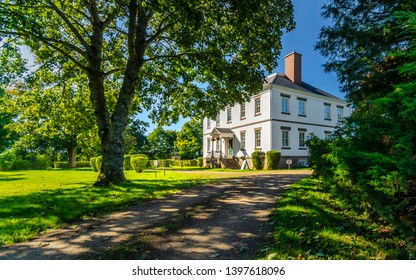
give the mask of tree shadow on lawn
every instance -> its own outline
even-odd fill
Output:
[[[162,197],[196,185],[207,182],[203,180],[158,180],[154,179],[152,180],[132,180],[131,182],[107,187],[94,187],[87,185],[61,188],[50,190],[45,190],[19,196],[0,197],[0,232],[2,232],[2,237],[0,237],[0,245],[7,243],[22,241],[35,236],[42,230],[59,227],[65,224],[93,216],[98,216],[118,210],[125,209],[130,206],[136,205],[142,202]],[[36,223],[32,222],[36,219]]]
[[[17,177],[20,176],[24,176],[24,174],[16,174],[12,173],[14,174],[10,174],[4,175],[5,174],[0,174],[0,181],[14,181],[27,179],[24,177]]]

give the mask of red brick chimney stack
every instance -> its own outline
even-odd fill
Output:
[[[302,83],[301,70],[301,61],[302,55],[295,52],[293,52],[285,56],[285,74],[288,79],[297,84],[301,84]]]

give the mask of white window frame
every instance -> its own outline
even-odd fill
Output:
[[[245,111],[246,107],[244,102],[243,104],[240,104],[240,119],[245,119],[246,117],[246,109]]]
[[[327,120],[331,120],[331,105],[326,103],[324,105],[324,119]]]
[[[240,134],[240,150],[245,150],[246,146],[246,133],[245,131],[241,131]]]
[[[339,121],[343,119],[343,107],[337,107],[337,120]]]
[[[207,138],[207,151],[208,153],[211,152],[211,147],[212,143],[211,138]]]
[[[231,123],[232,121],[232,112],[231,108],[227,108],[227,123]]]
[[[306,101],[302,100],[298,100],[298,114],[301,116],[306,116]],[[300,105],[303,104],[303,106]]]
[[[211,127],[211,122],[210,118],[207,118],[207,129],[210,129]]]
[[[282,96],[282,103],[281,112],[286,114],[290,114],[290,99],[288,97]]]
[[[260,115],[261,113],[261,101],[260,97],[256,98],[255,99],[255,103],[254,101],[255,107],[255,116]]]
[[[299,131],[299,147],[301,148],[305,148],[306,146],[306,132],[304,131]]]
[[[261,148],[261,129],[255,129],[255,148]]]
[[[221,150],[221,139],[217,139],[215,140],[216,142],[216,152],[220,152]]]
[[[290,146],[290,131],[287,129],[282,129],[281,132],[282,130],[281,136],[282,134],[282,148],[289,148]]]
[[[220,126],[220,113],[218,113],[216,117],[216,126]]]

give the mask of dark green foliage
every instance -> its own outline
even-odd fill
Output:
[[[90,167],[90,162],[88,161],[77,161],[76,163],[76,167],[79,168]]]
[[[147,156],[143,155],[135,155],[131,157],[131,165],[136,172],[140,173],[147,167],[149,160]]]
[[[399,222],[399,215],[411,213],[415,208],[413,197],[416,192],[416,117],[416,12],[416,2],[408,0],[392,1],[386,0],[369,2],[348,0],[346,1],[333,1],[325,7],[324,15],[332,20],[332,26],[323,28],[317,48],[330,59],[325,69],[335,71],[341,81],[343,89],[354,106],[354,112],[339,130],[339,137],[327,145],[318,143],[311,150],[312,156],[322,154],[321,158],[315,157],[314,171],[323,178],[325,183],[334,187],[334,191],[346,198],[354,205],[387,220]]]
[[[259,170],[263,170],[265,162],[265,153],[261,151],[256,151],[252,153],[252,162],[255,169]]]
[[[281,156],[281,152],[279,151],[272,150],[267,152],[266,151],[265,159],[266,157],[266,162],[268,170],[272,170],[277,169],[280,161]]]
[[[123,166],[124,170],[131,170],[133,169],[131,163],[131,156],[133,155],[124,155],[124,159]]]
[[[98,172],[98,170],[96,166],[96,157],[94,157],[90,158],[90,162],[89,160],[90,165],[94,172]]]
[[[30,170],[32,165],[31,166],[31,162],[29,161],[18,157],[13,163],[12,170]]]
[[[0,154],[0,170],[5,171],[9,170],[12,168],[13,164],[16,159],[16,156],[13,150],[7,150]]]
[[[199,167],[203,167],[203,157],[199,157],[198,160],[198,165]]]
[[[202,121],[200,120],[193,119],[190,121],[185,123],[180,131],[177,135],[174,145],[175,150],[180,157],[181,155],[181,159],[193,159],[197,157],[202,155],[202,145],[203,147],[202,141],[203,137],[202,132]]]
[[[174,145],[177,136],[177,132],[172,130],[166,130],[160,127],[159,127],[149,134],[147,138],[147,153],[150,158],[161,159],[171,158],[175,154]]]

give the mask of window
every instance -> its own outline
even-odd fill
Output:
[[[212,142],[210,138],[207,138],[207,151],[208,153],[211,152],[211,148]]]
[[[240,150],[245,150],[246,144],[246,135],[245,131],[241,131],[243,132],[240,132]]]
[[[298,100],[298,112],[299,116],[306,116],[306,102],[303,100]]]
[[[231,123],[232,121],[232,115],[231,112],[232,114],[231,108],[227,108],[227,123]]]
[[[289,130],[284,129],[283,131],[282,129],[282,148],[285,147],[289,147]]]
[[[208,117],[207,119],[207,129],[210,129],[211,127],[211,121]]]
[[[256,130],[255,131],[255,148],[260,148],[261,146],[261,131],[262,130],[258,129]]]
[[[332,132],[330,131],[326,131],[324,132],[325,136],[325,140],[327,140],[331,139],[332,135]]]
[[[288,114],[290,113],[289,108],[290,108],[289,105],[289,98],[287,97],[282,97],[282,113]]]
[[[326,103],[324,105],[324,116],[325,120],[331,120],[331,105]]]
[[[337,120],[339,120],[339,121],[343,119],[343,107],[341,106],[337,106]]]
[[[304,148],[306,147],[305,140],[305,135],[306,135],[305,131],[299,131],[299,146],[300,148]]]
[[[220,151],[221,139],[216,139],[216,152],[219,152]]]
[[[299,167],[307,167],[308,166],[307,161],[307,159],[299,159],[298,164]]]
[[[241,119],[245,119],[246,115],[245,108],[245,104],[240,104],[240,117]]]
[[[220,126],[220,114],[218,113],[216,117],[216,126]]]
[[[255,115],[260,115],[261,113],[261,103],[260,98],[256,98],[255,101]]]

